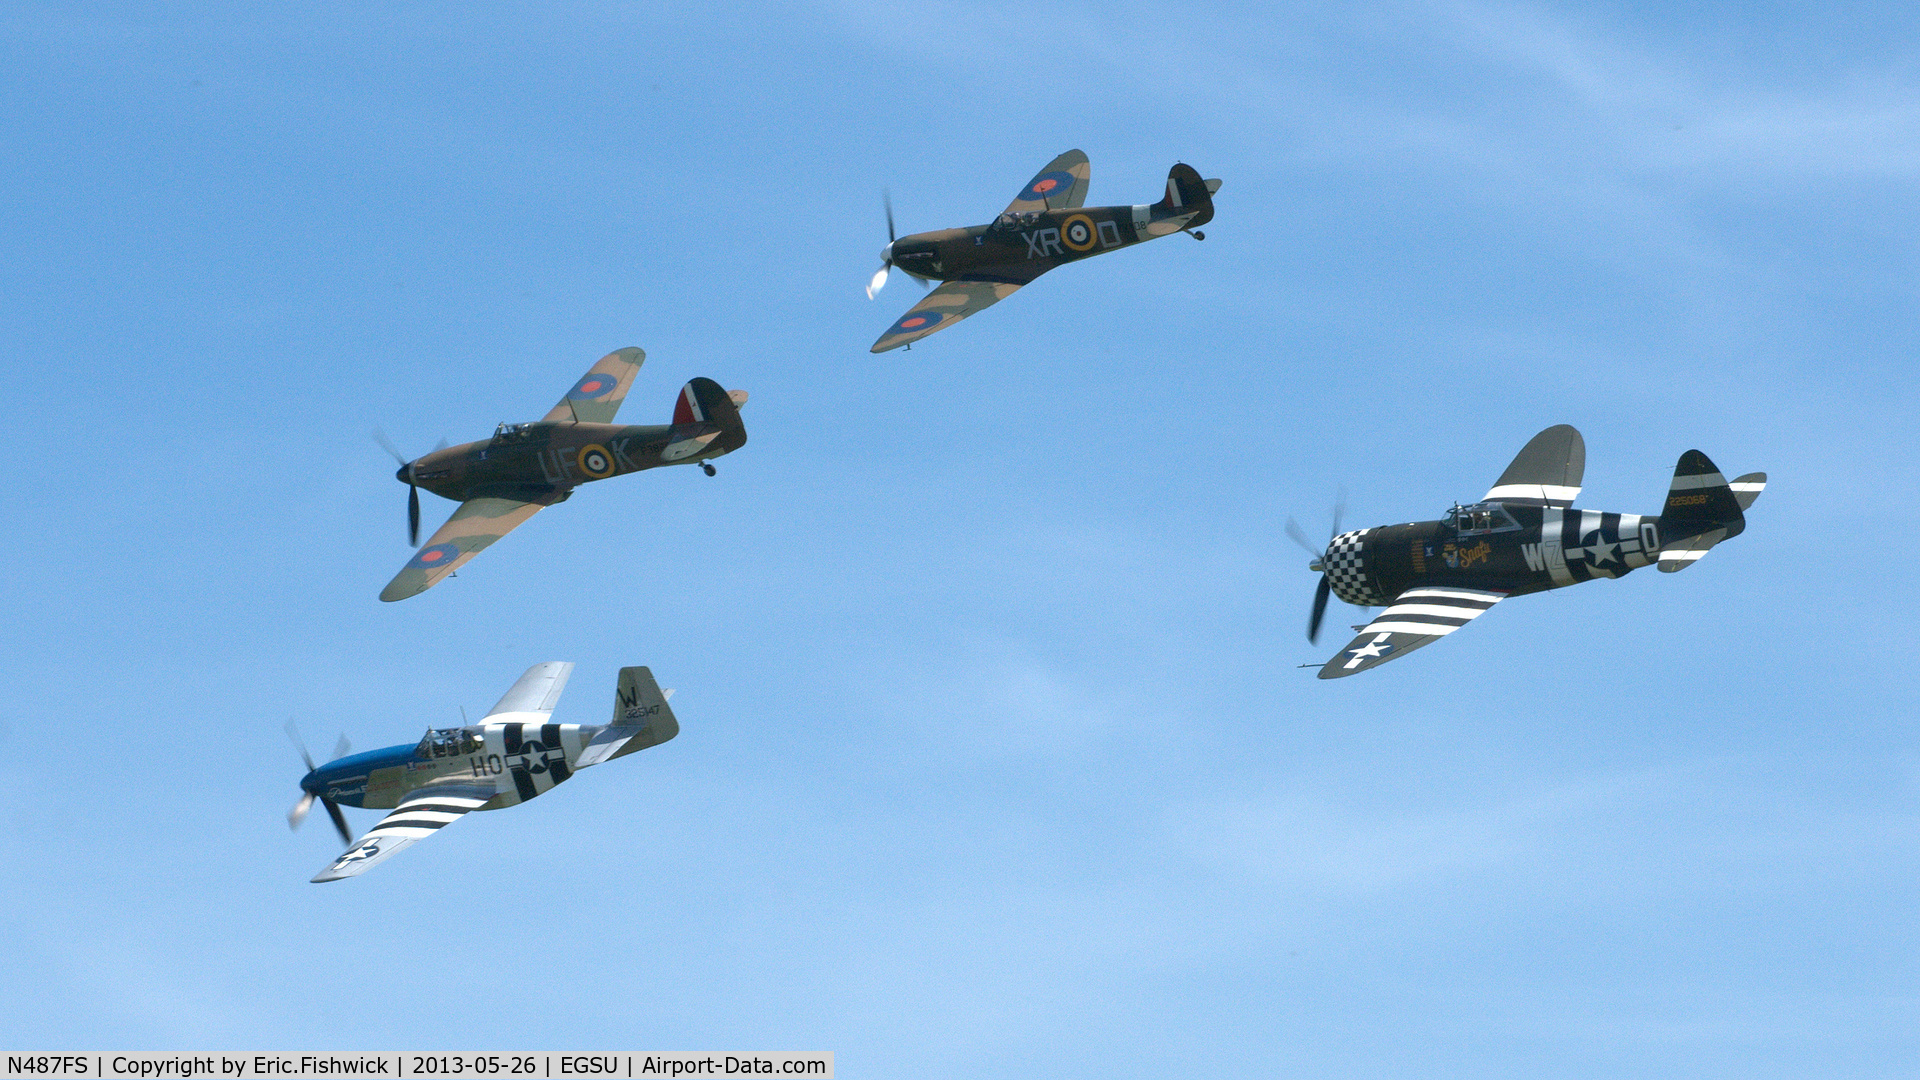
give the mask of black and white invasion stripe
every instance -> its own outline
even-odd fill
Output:
[[[1363,629],[1362,634],[1399,633],[1442,637],[1464,625],[1499,602],[1506,594],[1497,592],[1446,587],[1422,587],[1409,590],[1396,598],[1390,606]]]

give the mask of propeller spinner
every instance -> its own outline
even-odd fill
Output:
[[[298,829],[310,811],[316,798],[324,805],[334,825],[345,843],[350,846],[353,842],[351,831],[337,803],[322,796],[318,796],[307,790],[287,814],[290,829]],[[285,729],[298,750],[310,775],[316,767],[293,721],[289,720]],[[345,756],[351,751],[351,744],[343,733],[336,744],[333,761]]]

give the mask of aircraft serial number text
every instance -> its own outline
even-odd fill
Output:
[[[106,1080],[174,1080],[279,1078],[442,1077],[521,1077],[548,1080],[567,1077],[621,1078],[743,1077],[748,1076],[803,1077],[833,1080],[835,1055],[831,1052],[773,1053],[460,1053],[420,1054],[414,1053],[194,1054],[143,1052],[119,1054],[7,1054],[4,1078],[85,1077]]]

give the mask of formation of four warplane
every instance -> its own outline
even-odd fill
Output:
[[[1533,437],[1479,503],[1454,506],[1439,520],[1340,532],[1338,510],[1329,543],[1318,549],[1291,518],[1286,531],[1313,555],[1309,568],[1321,576],[1311,608],[1307,639],[1316,641],[1330,596],[1381,614],[1354,628],[1358,636],[1319,668],[1320,679],[1339,678],[1370,669],[1446,636],[1509,597],[1622,575],[1646,565],[1677,572],[1744,529],[1744,514],[1766,485],[1762,472],[1728,479],[1697,449],[1681,455],[1662,511],[1650,516],[1574,509],[1584,472],[1584,442],[1575,428],[1559,424]],[[621,669],[612,719],[607,725],[553,724],[549,719],[574,665],[550,661],[530,668],[477,725],[430,730],[419,742],[348,756],[344,738],[333,761],[309,768],[288,822],[296,828],[318,800],[348,847],[314,882],[353,877],[471,811],[513,806],[545,792],[579,770],[672,739],[679,729],[666,698],[645,666]],[[645,357],[630,347],[601,358],[539,422],[501,424],[490,439],[439,449],[410,462],[394,451],[408,494],[408,542],[418,545],[421,488],[460,505],[385,587],[380,600],[397,601],[423,593],[546,506],[565,501],[578,485],[665,465],[697,464],[713,476],[712,460],[745,445],[740,410],[748,395],[699,377],[682,387],[670,425],[617,425],[613,421]],[[1058,265],[1183,231],[1201,240],[1221,184],[1180,163],[1171,168],[1163,197],[1154,204],[1085,208],[1089,160],[1076,149],[1049,162],[991,224],[896,237],[888,204],[889,242],[866,292],[871,299],[896,267],[924,285],[941,282],[875,341],[875,354],[908,345],[998,302]],[[356,841],[339,808],[343,805],[392,811]]]

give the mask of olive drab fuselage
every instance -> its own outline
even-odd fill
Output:
[[[1155,220],[1148,204],[1132,206],[1086,207],[1007,213],[990,224],[912,234],[894,241],[888,250],[892,265],[914,276],[931,280],[990,280],[1023,283],[1054,267],[1180,231],[1186,218]]]
[[[1322,559],[1333,593],[1347,603],[1365,607],[1385,606],[1414,585],[1442,585],[1520,595],[1562,587],[1597,578],[1615,578],[1656,562],[1662,541],[1658,517],[1492,502],[1456,508],[1444,519],[1365,529],[1335,536]]]
[[[502,425],[491,439],[437,450],[398,470],[396,478],[456,502],[487,495],[526,499],[534,495],[546,495],[541,501],[561,501],[577,485],[665,465],[691,462],[722,455],[734,448],[720,424],[709,422],[667,425],[616,425],[564,421]]]

